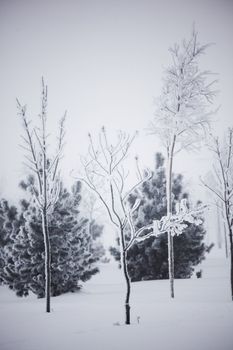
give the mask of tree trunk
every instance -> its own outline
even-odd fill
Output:
[[[42,226],[44,238],[45,256],[45,288],[46,308],[46,312],[50,313],[50,303],[51,275],[51,257],[50,242],[48,228],[47,217],[47,213],[45,209],[42,212]]]
[[[173,237],[171,236],[171,232],[168,232],[168,258],[169,272],[170,290],[170,294],[171,298],[174,298],[174,252],[173,241]]]
[[[130,304],[129,304],[131,288],[130,284],[130,280],[127,267],[127,251],[124,251],[123,254],[123,268],[126,284],[126,290],[125,307],[125,311],[126,315],[125,324],[129,325],[130,323]]]
[[[167,175],[166,184],[167,207],[167,215],[171,215],[172,213],[172,175],[173,161],[174,149],[176,140],[176,136],[174,136],[173,139],[171,146],[168,153]],[[170,290],[171,298],[174,298],[174,255],[173,238],[170,231],[166,234],[168,234],[168,261],[170,286]]]
[[[230,247],[231,263],[231,268],[230,266],[231,273],[230,271],[231,275],[231,297],[233,302],[233,244],[232,233],[232,229],[230,229],[230,235],[229,233],[230,241]]]
[[[227,220],[229,230],[229,234],[230,250],[230,273],[231,289],[231,298],[233,302],[233,245],[232,228],[232,222],[230,222],[229,216]]]
[[[225,212],[227,225],[229,234],[230,250],[230,260],[231,258],[230,267],[230,272],[231,290],[231,298],[233,302],[233,245],[232,228],[232,223],[230,220],[230,210],[229,201],[227,200],[225,200],[224,204],[225,206]],[[226,190],[225,193],[226,194]],[[225,196],[226,199],[226,195]]]
[[[128,272],[127,263],[127,251],[125,248],[125,242],[123,229],[121,226],[120,233],[121,253],[121,264],[123,271],[124,276],[126,284],[126,289],[125,308],[125,316],[126,316],[125,320],[125,324],[128,325],[130,324],[130,303],[129,305],[130,298],[130,294],[131,290],[130,279]]]

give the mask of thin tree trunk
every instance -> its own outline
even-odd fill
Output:
[[[130,324],[130,303],[129,305],[131,288],[130,282],[130,278],[128,273],[127,262],[127,251],[125,248],[125,242],[123,229],[121,226],[120,230],[120,234],[121,252],[121,264],[123,271],[124,276],[126,284],[126,289],[125,308],[125,316],[126,316],[125,320],[125,324],[128,325]]]
[[[225,202],[225,206],[227,221],[228,229],[229,233],[230,251],[230,257],[231,261],[230,266],[230,271],[231,289],[231,297],[233,301],[233,246],[232,229],[232,225],[231,227],[232,222],[230,221],[230,217],[229,202]]]
[[[51,276],[51,254],[49,234],[48,228],[47,213],[48,209],[47,208],[47,180],[48,182],[47,173],[47,163],[46,148],[47,150],[46,143],[46,133],[45,126],[46,128],[45,109],[45,105],[42,105],[42,128],[43,134],[42,132],[43,161],[42,172],[43,179],[42,184],[43,182],[42,193],[43,197],[42,218],[42,223],[44,239],[45,253],[45,288],[46,308],[46,312],[50,313],[50,308]],[[44,98],[43,100],[42,102],[44,102]]]
[[[231,289],[231,298],[233,302],[233,239],[232,235],[233,236],[231,224],[229,217],[228,216],[227,221],[229,233],[230,249],[230,260],[231,258],[230,267],[230,273]]]
[[[176,135],[175,137],[174,135],[172,144],[168,154],[167,178],[166,185],[167,207],[167,215],[172,214],[172,176],[173,160],[174,150],[176,139]],[[170,286],[170,290],[171,298],[174,298],[174,255],[173,238],[170,231],[166,234],[168,234],[168,261]]]
[[[44,238],[45,252],[45,286],[46,308],[46,312],[50,312],[50,295],[51,275],[51,261],[50,244],[48,228],[47,215],[47,169],[46,171],[47,165],[46,151],[45,134],[45,126],[43,123],[43,194],[44,200],[42,214],[42,221]]]
[[[130,284],[130,280],[127,267],[127,251],[124,251],[123,254],[123,268],[126,284],[126,290],[125,307],[125,313],[126,317],[125,320],[125,324],[129,325],[130,323],[130,304],[129,304],[131,288]]]
[[[171,298],[174,298],[174,251],[173,242],[173,238],[170,231],[169,233],[168,231],[168,258],[169,272],[170,290],[170,294]]]
[[[230,232],[229,236],[230,240],[230,247],[231,263],[230,271],[231,275],[231,297],[233,302],[233,243],[232,234],[232,230],[230,227]]]
[[[225,202],[224,200],[225,210],[226,220],[229,234],[230,250],[230,260],[231,258],[230,267],[230,272],[231,290],[231,297],[233,301],[233,246],[232,229],[232,225],[231,227],[232,222],[230,220],[230,216],[229,201],[226,200],[226,190],[224,194]]]
[[[50,313],[50,303],[51,275],[51,255],[50,242],[48,229],[47,216],[46,210],[43,210],[42,215],[42,225],[44,238],[45,256],[45,288],[46,308],[46,312]]]

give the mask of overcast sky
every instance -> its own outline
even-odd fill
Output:
[[[78,165],[78,154],[86,151],[88,130],[94,133],[104,124],[110,131],[121,129],[133,133],[136,128],[140,133],[132,154],[138,153],[142,160],[142,166],[152,166],[155,152],[162,150],[155,138],[146,135],[145,129],[152,118],[155,109],[154,98],[160,95],[163,71],[170,59],[168,48],[176,42],[189,37],[193,22],[195,21],[201,43],[215,42],[202,58],[201,66],[218,74],[220,93],[215,105],[222,104],[214,128],[221,133],[226,126],[231,124],[233,113],[233,1],[229,0],[169,0],[55,0],[0,0],[0,80],[0,111],[1,115],[0,142],[0,194],[14,200],[19,197],[18,184],[24,175],[23,152],[19,147],[22,128],[17,112],[15,100],[17,96],[22,103],[27,103],[30,117],[36,119],[40,109],[41,76],[43,75],[49,88],[48,105],[49,130],[54,133],[58,120],[67,108],[68,113],[67,126],[67,141],[63,163],[63,174],[68,180],[70,170]],[[175,169],[184,173],[187,183],[197,184],[198,176],[210,168],[209,156],[204,151],[195,155],[180,154],[175,163]],[[198,187],[201,196],[202,189]]]

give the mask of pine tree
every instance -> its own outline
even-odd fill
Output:
[[[13,262],[11,257],[11,253],[13,248],[13,244],[19,225],[19,221],[17,209],[15,206],[9,206],[8,200],[2,199],[0,202],[0,283],[4,283],[7,276],[5,269],[7,266],[11,266]]]
[[[51,251],[51,270],[52,274],[51,287],[51,295],[56,296],[66,292],[79,290],[80,286],[80,281],[87,281],[91,276],[99,271],[96,264],[102,255],[95,249],[96,238],[90,235],[88,228],[88,220],[81,215],[79,209],[81,201],[81,188],[80,183],[76,183],[73,187],[71,193],[61,186],[61,190],[58,202],[55,205],[53,214],[49,220],[49,224]],[[44,260],[44,247],[40,211],[33,200],[22,208],[22,216],[24,220],[14,241],[12,254],[13,266],[7,266],[8,285],[20,296],[26,295],[31,291],[39,297],[45,297]],[[28,184],[21,184],[26,187]]]
[[[27,232],[25,224],[26,222],[24,215],[26,212],[30,211],[30,205],[28,201],[22,200],[20,203],[20,207],[17,224],[15,233],[11,241],[7,246],[9,254],[8,255],[8,260],[5,265],[4,270],[4,283],[8,285],[10,289],[14,290],[18,296],[27,296],[30,290],[29,285],[32,280],[32,277],[36,275],[35,270],[37,271],[41,265],[41,257],[38,260],[38,254],[40,257],[40,251],[37,243],[36,249],[36,253],[32,258],[31,254],[33,251],[34,245],[32,249],[33,240],[31,240]],[[38,215],[37,212],[35,216],[37,219]],[[36,212],[35,207],[32,209]],[[43,246],[43,240],[42,242],[42,248]],[[35,221],[35,226],[37,225]]]
[[[103,231],[103,225],[98,224],[98,222],[94,219],[92,219],[89,223],[89,234],[91,238],[92,236],[92,241],[91,250],[92,256],[95,261],[98,261],[105,256],[105,250],[103,245],[100,239],[101,236]]]
[[[128,263],[129,273],[132,281],[146,280],[151,279],[166,279],[169,277],[168,266],[168,259],[167,238],[165,234],[155,237],[150,237],[142,242],[135,242],[131,247],[128,253]],[[134,214],[134,220],[136,228],[142,227],[152,223],[154,219],[159,220],[162,216],[166,215],[166,180],[164,164],[164,159],[160,153],[156,153],[155,169],[152,178],[142,184],[141,188],[131,195],[129,199],[133,204],[136,196],[141,198],[141,205]],[[175,278],[190,278],[194,270],[194,266],[200,263],[203,259],[207,248],[203,242],[205,231],[203,225],[197,225],[188,223],[188,226],[182,235],[174,237],[175,274]],[[172,179],[173,193],[174,196],[173,205],[183,198],[188,198],[188,194],[183,191],[183,179],[182,175],[173,175]],[[119,254],[118,249],[112,247],[110,251],[119,261]]]

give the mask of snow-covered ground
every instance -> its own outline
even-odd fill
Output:
[[[202,265],[203,273],[203,278],[199,279],[175,280],[175,300],[169,300],[169,281],[148,281],[133,283],[131,304],[132,310],[132,325],[128,326],[124,325],[124,283],[120,272],[114,263],[101,265],[101,272],[86,283],[80,292],[52,298],[52,305],[53,313],[45,314],[45,302],[32,295],[27,298],[18,298],[5,287],[0,287],[0,350],[7,350],[105,350],[132,350],[152,349],[160,350],[233,350],[233,304],[230,297],[229,276],[229,267],[222,253],[212,251]]]

